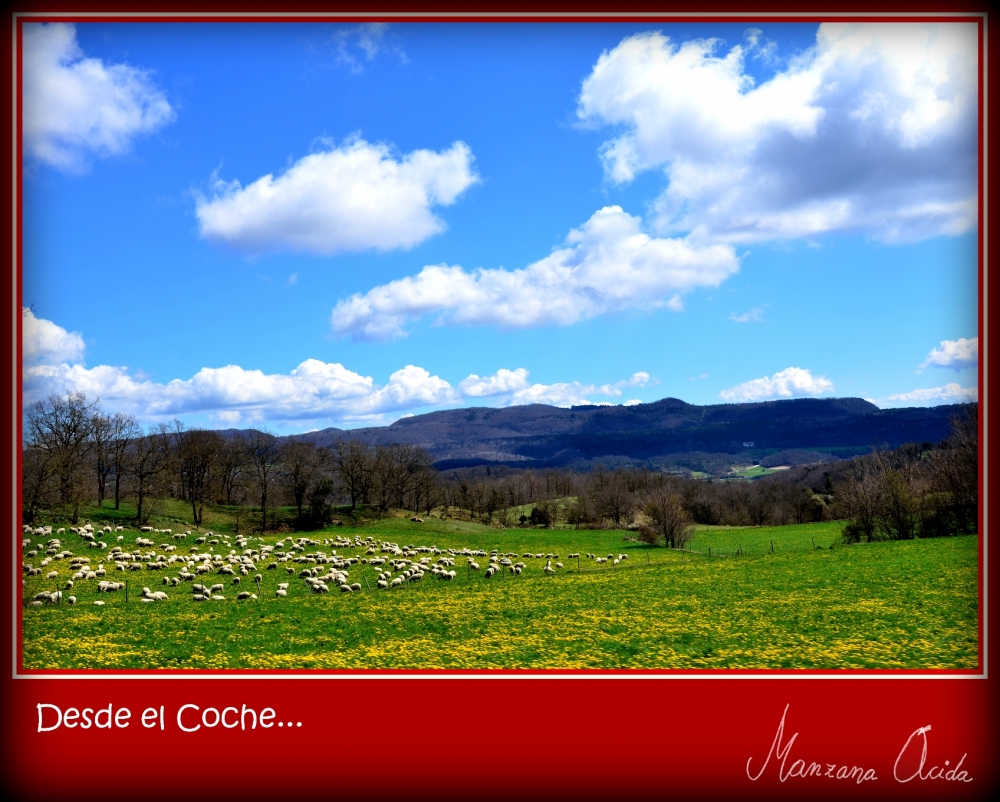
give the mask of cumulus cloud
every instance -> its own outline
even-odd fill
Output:
[[[501,370],[485,380],[473,375],[460,384],[460,388],[468,395],[469,386],[464,385],[471,380],[475,380],[474,386],[488,386],[492,392],[481,394],[494,396],[494,406],[504,407],[528,404],[546,404],[561,407],[612,403],[605,401],[592,401],[591,398],[598,395],[610,398],[620,398],[624,389],[657,385],[659,381],[643,371],[634,373],[629,379],[601,385],[585,384],[579,382],[557,383],[547,385],[539,383],[531,384],[527,382],[528,371],[520,369],[513,371]],[[642,403],[632,399],[627,405]]]
[[[213,175],[213,197],[198,197],[195,208],[202,236],[251,253],[282,250],[320,254],[374,249],[380,251],[411,247],[444,230],[446,223],[432,212],[432,207],[452,205],[461,193],[478,181],[470,148],[460,141],[440,153],[421,149],[401,156],[388,145],[354,138],[336,147],[306,155],[278,177],[268,174],[243,187],[238,181],[226,182]]]
[[[337,302],[330,319],[334,333],[360,340],[388,340],[405,335],[407,321],[434,313],[439,324],[494,325],[508,329],[547,325],[567,325],[610,312],[665,307],[678,311],[682,310],[681,295],[698,287],[717,286],[740,268],[733,246],[697,244],[685,239],[654,238],[642,232],[639,219],[624,212],[619,206],[608,206],[595,213],[583,226],[570,232],[564,247],[521,270],[487,269],[468,271],[459,266],[437,265],[424,267],[417,275],[399,279]]]
[[[974,228],[977,218],[977,29],[973,23],[910,24],[825,23],[819,27],[815,46],[758,87],[744,69],[748,52],[760,53],[759,37],[722,53],[719,40],[703,39],[678,44],[657,32],[634,35],[602,54],[583,83],[578,102],[578,117],[584,125],[617,127],[620,133],[600,149],[607,177],[618,184],[630,181],[641,171],[663,169],[669,183],[654,205],[654,221],[661,232],[693,232],[714,242],[746,242],[816,236],[830,231],[861,232],[884,242],[911,241],[942,234],[958,234]]]
[[[27,405],[52,393],[83,392],[92,398],[99,398],[108,410],[130,412],[147,421],[187,415],[205,415],[223,427],[265,421],[298,422],[325,420],[381,422],[384,414],[396,417],[418,408],[462,404],[487,397],[494,406],[542,403],[564,406],[594,403],[588,396],[620,397],[624,389],[654,385],[658,381],[642,370],[625,380],[600,386],[577,383],[529,384],[527,368],[499,369],[494,375],[482,377],[472,373],[456,387],[420,366],[408,365],[392,373],[384,386],[339,364],[309,358],[286,374],[270,374],[233,365],[216,368],[203,368],[190,378],[158,383],[124,366],[99,365],[90,369],[81,363],[85,346],[81,337],[24,310],[23,401]]]
[[[943,404],[950,404],[965,403],[978,400],[978,387],[963,388],[957,383],[949,383],[942,387],[917,389],[909,392],[894,394],[882,398],[866,399],[881,407],[906,406],[931,406]]]
[[[943,340],[938,347],[932,349],[927,358],[919,367],[924,368],[931,366],[947,367],[958,370],[973,366],[978,363],[978,337],[969,339],[961,338],[953,341]]]
[[[78,333],[71,333],[51,321],[36,317],[30,308],[22,307],[22,359],[25,364],[57,364],[63,362],[76,362],[83,358],[85,347],[83,337]]]
[[[770,376],[745,382],[734,387],[720,392],[719,396],[729,402],[750,402],[781,398],[816,396],[828,392],[833,392],[833,383],[824,377],[814,377],[809,370],[795,367],[789,367]]]
[[[176,114],[161,90],[156,87],[149,72],[126,64],[106,64],[100,59],[86,57],[77,43],[75,25],[61,23],[45,24],[27,23],[23,26],[22,73],[23,103],[22,128],[25,153],[60,169],[77,172],[86,166],[88,154],[106,156],[126,152],[137,135],[153,132],[173,120]]]
[[[481,377],[473,373],[459,384],[460,389],[467,397],[486,397],[517,392],[528,387],[528,371],[522,367],[513,371],[506,369],[500,369],[493,376]]]

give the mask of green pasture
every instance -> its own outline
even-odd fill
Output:
[[[777,471],[759,465],[751,466],[731,471],[729,475],[734,476],[752,479],[758,478],[770,475]]]
[[[129,580],[130,593],[96,593],[96,580],[78,580],[72,590],[79,603],[22,609],[23,665],[26,669],[71,668],[449,669],[468,668],[975,668],[977,661],[977,538],[967,537],[844,546],[840,540],[841,522],[755,528],[700,528],[684,553],[622,539],[631,533],[605,530],[491,528],[472,523],[431,519],[422,524],[390,518],[356,527],[340,526],[316,532],[250,538],[248,548],[304,536],[320,541],[357,535],[409,545],[511,551],[529,565],[522,575],[489,578],[467,570],[465,557],[456,558],[457,579],[446,583],[430,576],[396,589],[376,590],[376,566],[352,565],[349,582],[361,582],[362,592],[314,595],[297,575],[306,564],[288,562],[266,571],[267,559],[256,564],[263,577],[259,600],[236,601],[236,590],[257,590],[250,575],[234,588],[229,577],[208,573],[194,581],[226,584],[226,601],[193,602],[190,582],[164,588],[162,578],[178,571],[117,572],[109,559],[106,579]],[[62,586],[69,577],[68,560],[57,560],[25,581],[24,598]],[[64,534],[61,545],[96,565],[105,552],[89,548],[76,535]],[[565,557],[575,551],[629,556],[617,566]],[[553,576],[543,574],[544,559],[520,557],[525,552],[559,554],[564,567]],[[142,585],[169,593],[168,602],[138,603]],[[168,535],[148,535],[157,545],[170,543],[186,554],[195,535],[177,542]],[[362,557],[366,549],[327,545],[307,549]],[[244,550],[226,534],[211,549],[222,554]],[[278,582],[290,582],[287,598],[274,597]],[[129,548],[140,533],[126,530],[121,545]],[[44,580],[44,572],[55,569],[59,578]]]

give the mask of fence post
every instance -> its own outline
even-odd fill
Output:
[[[126,580],[125,585],[125,599],[126,603],[128,603],[129,597],[129,584],[128,580]]]
[[[774,547],[773,540],[774,539],[770,540],[771,550],[772,555],[774,552]]]

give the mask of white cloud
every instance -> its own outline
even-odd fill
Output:
[[[688,381],[696,381],[706,379],[711,375],[708,373],[704,373],[697,376],[690,377]]]
[[[669,184],[654,206],[656,224],[662,232],[692,232],[711,241],[742,242],[808,237],[835,231],[861,232],[885,242],[916,240],[941,234],[957,234],[974,228],[977,218],[977,31],[974,23],[886,24],[825,23],[819,27],[815,47],[758,87],[743,69],[748,49],[741,44],[719,55],[719,40],[693,40],[678,45],[658,32],[631,36],[599,58],[580,91],[578,115],[583,124],[616,126],[621,132],[602,146],[601,155],[608,179],[622,184],[646,169],[663,169]]]
[[[927,358],[919,367],[938,366],[947,367],[957,370],[977,365],[978,361],[978,337],[969,339],[961,338],[955,341],[943,340],[938,347],[932,349]]]
[[[756,307],[753,309],[740,315],[734,313],[730,314],[729,319],[739,323],[758,322],[762,321],[763,308]]]
[[[77,43],[75,25],[59,23],[47,24],[27,23],[23,25],[22,76],[23,102],[22,129],[25,153],[63,170],[78,171],[85,167],[88,153],[105,156],[127,152],[135,136],[156,130],[174,119],[174,111],[147,71],[124,64],[106,64],[100,59],[86,57]]]
[[[352,73],[359,74],[365,72],[362,60],[353,50],[354,46],[363,53],[364,62],[372,62],[380,52],[388,51],[395,54],[403,64],[407,63],[408,59],[404,51],[396,45],[388,42],[389,25],[385,23],[365,23],[352,28],[338,30],[332,38],[337,64],[347,66]]]
[[[627,406],[625,407],[640,405],[643,403],[641,400],[635,399],[630,399],[624,402],[622,406]]]
[[[538,383],[530,385],[525,381],[523,386],[496,399],[493,404],[503,407],[527,404],[547,404],[560,407],[584,405],[605,404],[610,402],[596,402],[589,399],[596,394],[608,397],[620,397],[624,388],[643,387],[658,384],[658,380],[650,377],[647,372],[636,372],[629,379],[610,384],[596,385],[577,382],[561,383],[546,385]],[[527,371],[523,371],[526,381]]]
[[[528,369],[501,369],[491,376],[471,375],[455,386],[419,366],[409,365],[391,374],[387,383],[380,386],[370,377],[356,373],[339,364],[308,359],[286,374],[271,374],[230,364],[220,368],[203,368],[190,378],[157,383],[141,372],[121,366],[100,365],[89,369],[81,363],[85,346],[81,337],[25,310],[25,361],[22,372],[25,405],[51,394],[82,391],[92,398],[100,398],[106,410],[130,412],[146,421],[200,414],[225,427],[271,421],[302,424],[317,420],[382,423],[385,415],[396,417],[424,407],[459,406],[471,399],[489,398],[495,406],[543,403],[564,406],[595,403],[588,396],[621,397],[623,389],[655,385],[658,381],[642,370],[624,380],[598,386],[572,382],[546,385],[528,383]]]
[[[523,328],[548,324],[565,325],[610,312],[665,307],[678,311],[683,308],[679,295],[699,287],[717,286],[740,268],[732,246],[695,244],[685,239],[652,238],[640,230],[640,219],[626,213],[616,205],[597,211],[584,225],[571,231],[563,248],[521,270],[481,269],[469,272],[458,266],[437,265],[424,267],[420,274],[396,280],[337,302],[330,321],[336,334],[360,340],[387,340],[404,335],[407,321],[436,312],[438,324],[495,325],[505,328]]]
[[[431,211],[432,207],[451,205],[463,191],[480,180],[473,168],[473,154],[464,142],[456,142],[446,151],[417,150],[405,155],[395,154],[389,145],[356,138],[302,158],[276,178],[270,173],[243,187],[238,181],[224,182],[213,175],[213,198],[197,198],[196,211],[202,236],[253,253],[282,250],[322,254],[373,249],[381,251],[412,247],[445,229],[445,223]]]
[[[519,368],[513,371],[506,369],[500,369],[492,376],[482,378],[475,374],[469,376],[458,385],[463,394],[469,397],[485,397],[511,393],[524,389],[529,386],[527,380],[528,372],[525,368]]]
[[[949,404],[964,403],[978,400],[978,388],[974,387],[964,388],[957,383],[949,383],[942,387],[918,389],[904,393],[893,394],[882,398],[867,399],[881,407],[918,406],[930,406],[942,404]]]
[[[789,367],[770,376],[748,381],[719,393],[720,397],[729,402],[749,402],[780,398],[784,398],[814,396],[833,391],[833,383],[824,377],[813,377],[809,370],[793,367]]]
[[[25,364],[55,364],[63,362],[74,362],[82,359],[85,347],[83,337],[78,333],[71,333],[51,321],[36,317],[30,308],[22,307],[22,359]]]

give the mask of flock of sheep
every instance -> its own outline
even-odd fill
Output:
[[[456,561],[470,579],[474,571],[487,579],[508,574],[519,576],[532,566],[528,561],[545,562],[540,571],[549,577],[565,567],[558,553],[527,552],[520,554],[479,549],[405,545],[358,535],[329,538],[289,537],[254,548],[246,535],[231,537],[208,532],[192,536],[192,532],[174,533],[169,529],[141,528],[141,534],[170,535],[174,542],[194,538],[186,554],[178,551],[177,543],[156,543],[144,536],[137,537],[131,551],[122,545],[109,546],[108,539],[124,542],[123,527],[104,526],[96,531],[90,523],[77,527],[61,528],[24,526],[22,538],[23,574],[38,577],[48,568],[44,578],[63,584],[60,589],[40,591],[25,603],[32,607],[78,602],[76,595],[63,595],[78,583],[93,580],[97,593],[128,593],[128,582],[106,579],[109,570],[122,573],[158,571],[164,574],[160,584],[171,588],[190,581],[193,601],[226,601],[227,582],[237,600],[257,600],[265,576],[258,571],[258,563],[265,564],[264,571],[283,571],[300,579],[307,592],[323,594],[334,588],[341,592],[386,591],[428,578],[451,582],[457,578]],[[85,547],[103,552],[93,568],[90,556],[76,556],[62,544],[67,533],[77,536]],[[618,566],[628,555],[567,554],[566,559],[579,561],[584,558],[600,565]],[[137,600],[144,603],[169,601],[168,593],[143,586]],[[374,586],[363,576],[365,587],[350,572],[361,573],[361,566],[370,566]],[[277,582],[275,598],[288,597],[292,582]],[[68,579],[62,581],[59,566],[67,566]],[[239,588],[244,580],[257,591]],[[42,556],[37,567],[26,560]],[[102,607],[106,602],[98,599],[91,603]],[[33,545],[32,537],[46,540]]]

